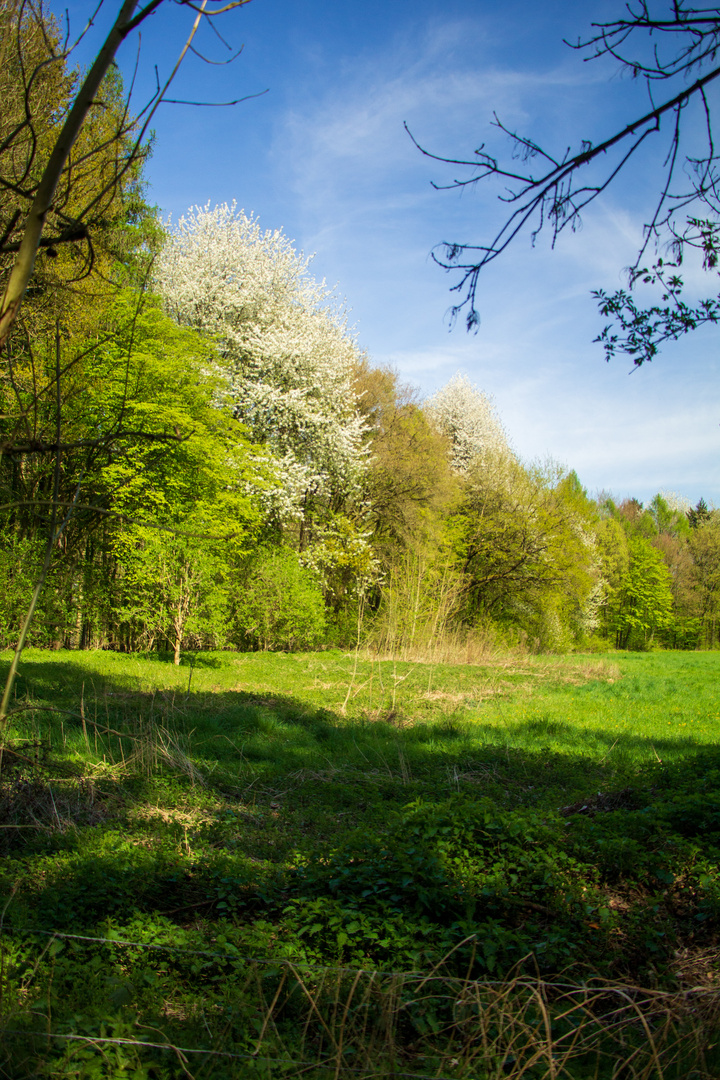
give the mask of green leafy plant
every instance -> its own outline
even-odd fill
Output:
[[[297,555],[289,549],[264,550],[248,565],[244,582],[238,585],[234,605],[234,614],[238,638],[253,648],[264,650],[284,650],[309,649],[322,640],[325,627],[325,612],[322,591],[314,573],[301,565]]]

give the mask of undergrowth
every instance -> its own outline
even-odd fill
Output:
[[[399,1075],[467,1077],[712,1077],[720,1070],[715,1050],[720,892],[720,754],[714,746],[718,712],[713,654],[653,654],[606,658],[505,658],[488,667],[410,664],[332,653],[298,656],[199,655],[177,669],[157,658],[29,652],[3,753],[0,781],[0,911],[1,1068],[6,1076],[116,1076]]]

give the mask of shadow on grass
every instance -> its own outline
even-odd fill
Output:
[[[302,788],[311,786],[315,797],[332,805],[334,792],[350,784],[393,790],[399,805],[417,796],[461,788],[538,805],[551,788],[550,803],[556,802],[559,788],[567,788],[567,802],[592,790],[630,782],[639,773],[670,767],[674,760],[708,754],[707,744],[695,743],[690,736],[650,738],[626,733],[619,735],[556,720],[535,719],[512,722],[511,742],[495,730],[452,716],[397,727],[390,713],[388,720],[351,719],[288,694],[242,690],[196,690],[192,688],[142,690],[142,674],[117,670],[94,671],[79,659],[24,660],[17,686],[16,712],[11,719],[16,737],[42,743],[56,764],[74,762],[76,771],[100,761],[127,777],[136,763],[133,799],[141,799],[154,770],[175,772],[191,786],[204,784],[241,797],[251,787],[255,799],[273,800],[279,783],[296,791],[303,802]],[[216,669],[223,667],[220,657],[198,655],[194,666]],[[113,665],[120,662],[116,654],[109,654]],[[192,673],[192,657],[183,670]],[[8,662],[0,662],[0,677]],[[572,742],[572,750],[558,744]],[[637,764],[642,753],[647,764]]]
[[[179,665],[175,665],[173,652],[169,650],[161,651],[155,650],[151,652],[141,652],[132,654],[135,658],[148,662],[175,666],[182,668],[195,667],[199,669],[222,669],[223,665],[222,661],[216,654],[199,651],[195,652],[187,651],[182,653]]]
[[[23,666],[21,689],[31,709],[14,716],[16,738],[34,739],[46,749],[39,766],[16,764],[0,782],[0,812],[9,859],[0,874],[2,892],[16,891],[5,924],[82,933],[139,919],[210,925],[227,916],[236,927],[265,922],[269,936],[295,925],[300,949],[307,935],[326,934],[329,950],[339,938],[327,920],[371,919],[363,933],[379,935],[386,920],[408,929],[408,955],[434,931],[427,928],[446,906],[444,949],[482,925],[508,958],[545,954],[548,969],[558,970],[579,952],[599,957],[612,950],[618,926],[641,958],[668,953],[698,929],[700,917],[716,921],[714,869],[663,907],[654,894],[676,875],[682,844],[702,845],[703,857],[715,861],[720,815],[720,751],[670,736],[654,740],[655,758],[642,764],[631,756],[649,741],[631,733],[620,738],[557,721],[514,722],[513,735],[530,746],[499,744],[496,731],[451,716],[401,727],[390,713],[385,720],[349,719],[292,695],[243,690],[142,690],[140,678],[114,661],[99,672],[80,660],[28,659]],[[645,877],[616,918],[609,899],[593,900],[597,880],[636,871],[642,862]],[[474,813],[480,825],[458,845],[458,877],[447,878],[436,856],[437,836],[463,829]],[[427,829],[406,845],[406,821],[416,813]],[[544,738],[574,740],[571,751],[543,745]],[[491,819],[489,841],[481,839],[486,806]],[[680,796],[670,816],[657,804]],[[597,795],[627,791],[623,802]],[[501,861],[488,864],[483,851],[493,851]],[[381,840],[376,865],[370,848]],[[638,907],[641,890],[653,899]],[[626,757],[613,757],[621,742]],[[388,837],[392,858],[381,848]],[[589,892],[579,891],[584,874]]]

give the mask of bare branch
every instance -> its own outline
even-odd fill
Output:
[[[270,91],[266,90],[246,95],[240,98],[225,102],[203,102],[195,100],[168,99],[164,97],[163,104],[174,104],[187,105],[199,107],[213,107],[217,108],[231,106],[239,104],[249,100],[263,96]]]
[[[471,159],[451,158],[429,152],[408,132],[423,155],[442,163],[472,169],[472,174],[435,187],[446,190],[471,186],[492,178],[505,183],[497,198],[511,208],[490,242],[483,244],[444,242],[432,256],[447,271],[460,271],[460,280],[451,288],[463,297],[452,309],[453,319],[465,308],[467,328],[475,328],[480,320],[475,306],[480,271],[497,258],[528,227],[533,245],[541,232],[549,226],[552,246],[566,227],[577,228],[582,211],[604,192],[643,147],[648,137],[659,132],[666,115],[674,118],[657,199],[630,277],[643,273],[639,268],[650,243],[657,244],[667,235],[681,256],[682,246],[690,241],[674,224],[679,212],[698,202],[705,203],[713,215],[720,213],[718,161],[712,132],[711,113],[706,90],[720,75],[720,8],[687,8],[681,1],[673,5],[672,18],[654,19],[645,0],[635,9],[628,7],[629,17],[605,24],[594,24],[597,33],[571,47],[593,52],[589,59],[608,56],[620,61],[635,77],[645,79],[653,106],[596,145],[584,139],[575,154],[568,149],[560,158],[540,146],[535,140],[506,128],[495,115],[493,124],[513,141],[513,164],[502,163],[481,145]],[[681,146],[683,117],[688,104],[696,99],[703,111],[705,134],[704,154],[683,155]],[[655,43],[649,58],[633,58],[625,46],[638,35],[644,35],[647,53],[647,34],[660,33],[677,46],[677,34],[689,35],[689,42],[666,58]],[[658,105],[652,99],[652,81],[686,76],[693,68],[697,76]],[[595,183],[582,183],[583,169],[620,149],[622,154]],[[691,181],[684,191],[678,184],[682,160],[691,168]],[[517,167],[518,158],[525,167]]]
[[[86,118],[98,89],[120,44],[128,33],[128,22],[138,0],[124,0],[115,23],[82,85],[54,147],[44,172],[27,219],[24,234],[15,264],[8,280],[0,306],[0,348],[6,342],[15,321],[32,273],[42,231],[58,183],[69,154]],[[153,9],[158,6],[161,0],[153,0]]]
[[[76,96],[44,170],[25,221],[23,236],[17,249],[17,255],[0,303],[0,349],[6,343],[16,319],[32,273],[44,226],[72,148],[95,101],[96,94],[122,41],[165,1],[152,0],[136,13],[137,0],[124,0],[114,24]],[[210,0],[205,0],[198,6],[186,0],[180,0],[180,4],[196,11],[196,18],[187,41],[172,72],[148,109],[139,136],[121,168],[93,201],[94,205],[115,186],[137,158],[150,121],[191,45],[203,17],[213,17],[243,5],[250,0],[239,0],[214,8],[209,7]],[[29,124],[32,139],[35,133]],[[115,138],[122,138],[122,131]],[[30,112],[26,104],[26,116]],[[27,87],[32,80],[26,80]]]

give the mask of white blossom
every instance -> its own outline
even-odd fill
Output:
[[[284,516],[299,516],[306,493],[346,492],[355,488],[366,465],[363,431],[351,377],[358,353],[355,341],[348,329],[345,311],[324,283],[318,283],[309,272],[309,258],[298,252],[280,230],[262,231],[257,220],[232,205],[194,207],[171,231],[157,265],[155,284],[169,311],[178,321],[213,335],[217,340],[234,407],[256,441],[266,444],[277,460],[284,494],[278,504]]]
[[[680,494],[670,491],[662,490],[658,493],[671,511],[680,514],[686,514],[692,507],[688,498]]]
[[[464,376],[458,373],[425,403],[425,412],[437,429],[449,439],[451,447],[451,462],[454,469],[465,473],[471,464],[478,459],[482,461],[509,452],[507,437],[498,418],[491,398],[475,386]]]

